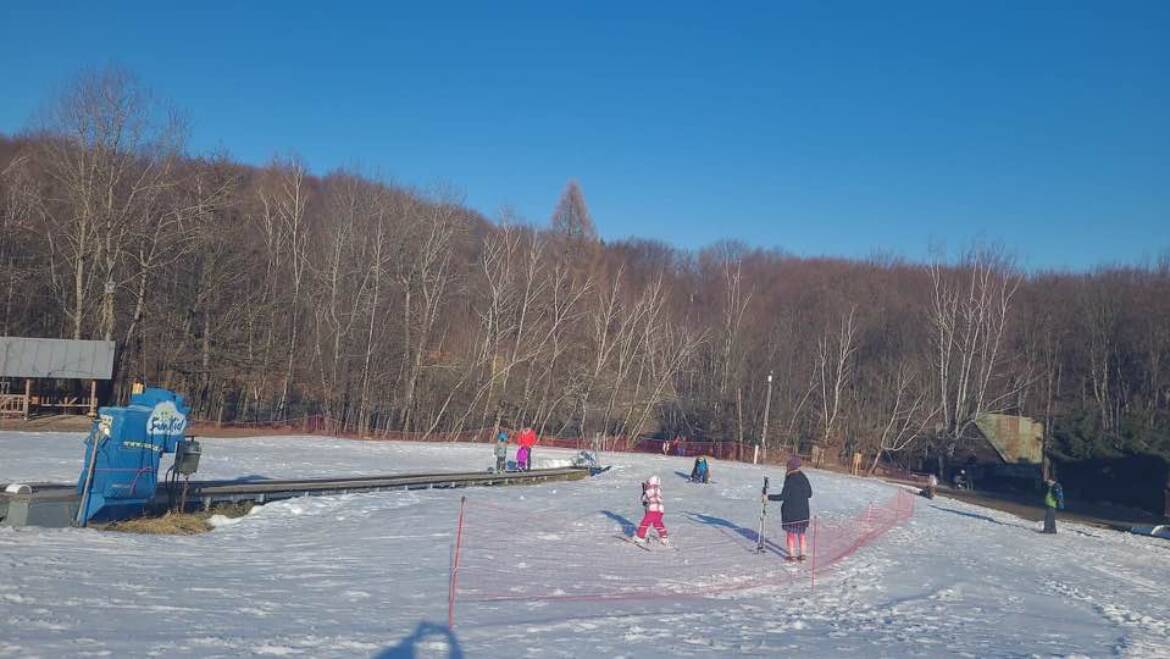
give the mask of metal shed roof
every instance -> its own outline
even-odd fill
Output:
[[[115,346],[114,341],[49,339],[41,338],[0,337],[0,377],[109,380],[112,376]]]
[[[1012,464],[1025,463],[1042,465],[1044,428],[1043,423],[1028,417],[990,413],[980,415],[976,420],[976,425],[1004,462]]]

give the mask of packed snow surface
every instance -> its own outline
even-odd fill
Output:
[[[269,504],[238,520],[217,519],[213,532],[187,537],[144,536],[75,529],[0,528],[0,656],[306,656],[629,657],[684,656],[1113,656],[1170,657],[1170,542],[1064,523],[1058,536],[1042,535],[1032,522],[943,498],[919,501],[913,517],[819,574],[813,591],[806,564],[785,565],[774,551],[759,556],[748,551],[759,517],[762,467],[713,461],[713,485],[689,485],[690,459],[651,455],[605,454],[610,471],[585,481],[513,487],[395,492],[307,498]],[[484,469],[494,461],[488,445],[381,443],[302,437],[205,439],[200,478],[297,477]],[[82,435],[63,433],[0,433],[0,482],[73,481],[82,467]],[[813,511],[829,520],[845,520],[894,493],[894,485],[812,470]],[[615,537],[640,518],[639,483],[653,473],[662,477],[668,527],[677,549],[641,550]],[[469,497],[460,592],[472,595],[496,588],[518,595],[510,602],[457,601],[455,629],[446,629],[450,561],[460,497]],[[557,594],[594,582],[631,586],[646,598],[560,601]],[[776,574],[753,588],[700,597],[673,597],[696,586]],[[536,466],[563,464],[572,452],[536,448]],[[773,504],[769,533],[780,536]],[[783,475],[771,468],[774,489]]]

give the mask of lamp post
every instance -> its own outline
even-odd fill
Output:
[[[772,391],[773,373],[770,371],[767,377],[767,390],[761,442],[763,446],[763,454],[765,463],[767,459],[767,433],[769,417],[771,392]]]
[[[116,291],[116,285],[112,278],[108,277],[104,285],[103,308],[103,317],[102,321],[104,326],[103,333],[103,338],[107,341],[112,340],[114,319],[113,321],[114,309],[114,295]]]

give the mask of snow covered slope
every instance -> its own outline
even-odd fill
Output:
[[[685,484],[689,460],[663,456],[610,454],[611,471],[587,481],[523,487],[365,494],[295,500],[266,505],[237,522],[196,537],[135,536],[86,530],[0,529],[0,656],[410,656],[446,656],[453,645],[467,657],[544,656],[883,656],[1170,656],[1170,542],[1065,524],[1057,536],[1041,535],[1035,525],[1005,514],[944,499],[920,501],[913,518],[819,575],[813,592],[804,578],[809,566],[782,566],[774,553],[757,556],[748,551],[758,519],[761,467],[713,462],[713,486]],[[205,440],[201,478],[318,476],[486,468],[493,458],[485,445],[400,444],[290,437]],[[715,583],[755,573],[785,575],[761,586],[704,598],[651,597],[616,601],[459,602],[454,632],[445,631],[450,553],[459,497],[469,496],[462,594],[499,586],[534,591],[616,576],[648,592],[666,593],[704,577]],[[76,479],[82,457],[81,435],[0,433],[0,481]],[[653,472],[662,477],[668,526],[679,551],[644,552],[613,537],[641,514],[638,483]],[[849,518],[871,502],[889,499],[892,486],[812,470],[813,510],[830,520]],[[564,460],[571,452],[537,448],[537,460]]]

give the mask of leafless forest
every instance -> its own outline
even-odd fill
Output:
[[[313,176],[296,157],[279,157],[260,169],[219,157],[190,156],[181,119],[125,71],[107,70],[81,75],[20,136],[0,137],[0,335],[114,339],[120,348],[111,400],[121,399],[135,377],[184,392],[199,417],[210,420],[267,421],[323,414],[339,431],[446,430],[528,425],[562,436],[665,434],[750,443],[763,435],[768,373],[774,374],[766,441],[771,448],[816,442],[842,455],[858,451],[903,462],[930,452],[947,455],[961,444],[976,416],[993,410],[1047,419],[1052,451],[1072,458],[1152,452],[1170,456],[1170,261],[1081,272],[1023,272],[1002,249],[980,245],[931,263],[805,258],[729,242],[690,252],[648,240],[599,241],[581,188],[570,181],[548,218],[482,217],[449,191],[408,189],[353,170]]]

